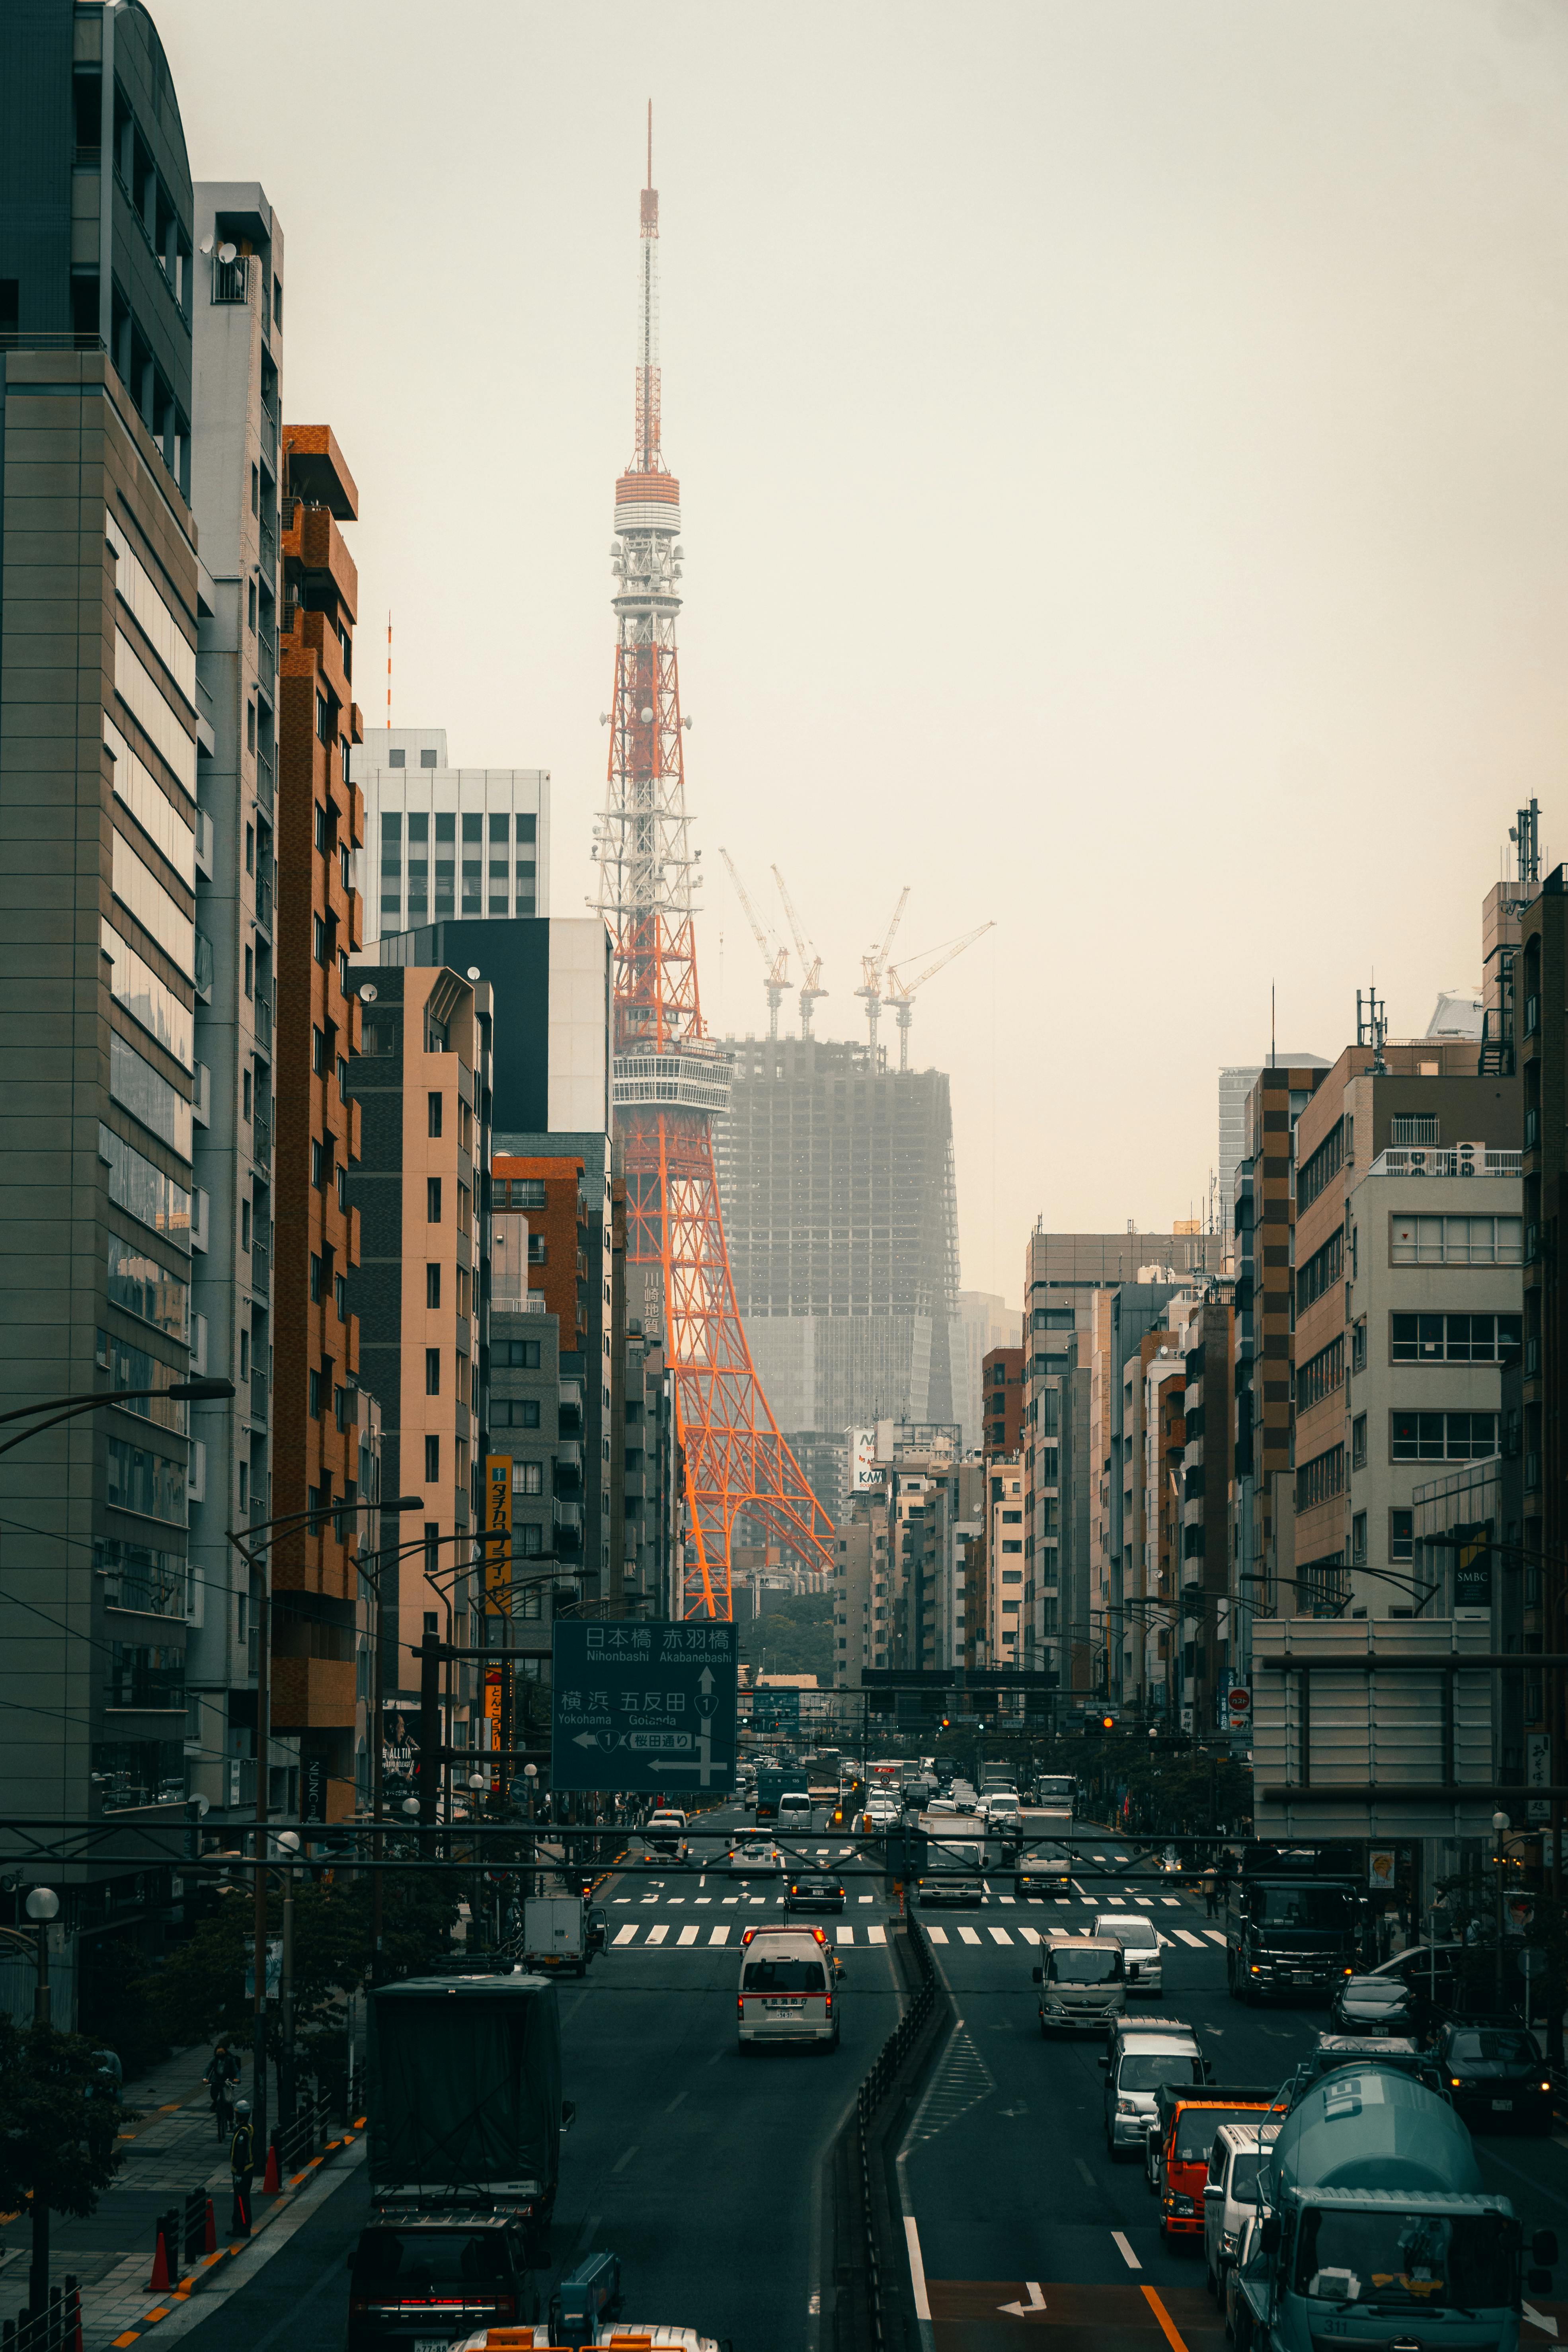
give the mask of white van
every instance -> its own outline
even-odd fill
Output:
[[[753,2046],[769,2043],[808,2043],[831,2050],[838,2048],[841,2028],[840,1971],[820,1932],[793,1926],[758,1929],[746,1940],[741,1955],[737,2012],[739,2046],[742,2053]]]
[[[787,1783],[779,1799],[777,1827],[781,1830],[794,1829],[810,1832],[812,1825],[812,1803],[808,1789],[803,1781],[792,1787]]]
[[[1107,2149],[1113,2162],[1124,2155],[1142,2157],[1156,2116],[1156,2091],[1162,2084],[1188,2089],[1204,2084],[1207,2074],[1194,2029],[1186,2021],[1175,2018],[1145,2018],[1126,2013],[1110,2029],[1109,2052],[1097,2062],[1105,2074],[1104,2117]]]
[[[1104,2033],[1125,2009],[1126,1971],[1121,1944],[1110,1937],[1076,1936],[1053,1930],[1042,1944],[1043,1962],[1032,1969],[1033,1981],[1040,1988],[1038,2010],[1042,2035],[1057,2031],[1091,2029]]]
[[[1222,2125],[1214,2140],[1204,2193],[1204,2236],[1207,2287],[1223,2307],[1226,2300],[1227,2270],[1236,2262],[1242,2233],[1258,2208],[1258,2176],[1279,2132],[1279,2125],[1271,2123],[1255,2128],[1235,2124]]]
[[[1121,1943],[1125,1956],[1129,1992],[1139,1991],[1158,1994],[1162,1991],[1162,1945],[1155,1925],[1146,1913],[1100,1913],[1095,1919],[1092,1932],[1098,1937],[1112,1937]]]

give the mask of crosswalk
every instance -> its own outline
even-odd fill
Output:
[[[732,1939],[738,1950],[743,1931],[739,1922],[681,1923],[662,1921],[647,1923],[627,1922],[617,1927],[609,1939],[611,1949],[686,1949],[701,1945],[704,1949],[729,1945]],[[887,1945],[887,1927],[878,1922],[840,1922],[827,1931],[838,1948],[854,1947],[862,1939],[869,1947]]]
[[[950,1927],[937,1925],[928,1917],[921,1920],[926,1933],[933,1945],[945,1946],[955,1940],[963,1946],[979,1947],[988,1940],[995,1945],[1010,1945],[1016,1942],[1037,1946],[1048,1931],[1018,1921],[1006,1926],[984,1921],[983,1929],[964,1924]],[[1223,1948],[1225,1941],[1224,1932],[1206,1927],[1200,1936],[1180,1927],[1172,1931],[1182,1943],[1199,1950],[1205,1949],[1205,1939]],[[1162,1948],[1168,1948],[1171,1938],[1162,1935],[1159,1939]]]

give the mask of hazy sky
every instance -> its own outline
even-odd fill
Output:
[[[1282,1045],[1335,1055],[1352,1034],[1354,989],[1374,971],[1396,1035],[1424,1029],[1439,988],[1479,977],[1479,908],[1517,803],[1538,793],[1548,845],[1568,846],[1560,818],[1568,608],[1568,10],[1560,0],[1038,0],[1033,5],[531,5],[531,0],[271,0],[263,40],[253,0],[150,0],[174,66],[195,176],[260,179],[287,235],[286,415],[333,424],[361,488],[359,692],[368,724],[383,721],[385,614],[395,612],[394,723],[445,725],[460,762],[548,766],[554,779],[554,910],[580,911],[605,768],[613,481],[631,452],[637,205],[649,96],[661,202],[665,450],[683,486],[689,788],[708,871],[702,982],[710,1022],[763,1027],[762,965],[717,855],[725,843],[760,900],[776,858],[826,958],[820,1034],[862,1034],[857,959],[911,884],[901,942],[919,951],[994,917],[999,929],[935,981],[915,1011],[914,1057],[952,1072],[964,1282],[1017,1296],[1026,1229],[1156,1227],[1199,1206],[1216,1152],[1216,1066],[1266,1054],[1271,979]]]

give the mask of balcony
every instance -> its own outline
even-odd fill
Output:
[[[264,1170],[269,1168],[272,1147],[272,1128],[270,1120],[258,1110],[253,1120],[252,1155],[256,1163]]]
[[[259,928],[270,932],[273,927],[273,884],[269,875],[258,875],[256,886],[256,920]]]
[[[272,1040],[272,1012],[269,988],[258,985],[254,1000],[255,1034],[258,1047],[270,1055]]]
[[[246,305],[249,299],[250,285],[249,273],[252,256],[239,256],[225,263],[215,251],[212,259],[211,301],[213,305]]]
[[[267,1244],[258,1242],[253,1246],[251,1254],[251,1286],[254,1290],[265,1296],[270,1281],[270,1253]]]
[[[274,773],[272,759],[267,750],[258,749],[256,762],[256,794],[258,806],[264,815],[270,819],[274,804]]]
[[[265,1425],[268,1415],[268,1383],[265,1372],[258,1370],[252,1371],[250,1385],[250,1412],[252,1419]]]
[[[269,582],[275,578],[277,563],[277,539],[269,519],[264,515],[260,520],[259,533],[260,562]]]

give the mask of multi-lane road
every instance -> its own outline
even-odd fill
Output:
[[[609,1950],[562,1992],[565,2089],[579,2113],[564,2147],[554,2247],[558,2273],[591,2247],[614,2247],[624,2263],[627,2318],[689,2324],[744,2352],[814,2352],[827,2341],[816,2303],[825,2265],[822,2161],[905,1997],[889,1933],[898,1916],[879,1870],[820,1828],[778,1841],[803,1863],[843,1870],[849,1898],[843,1916],[823,1920],[844,1967],[844,2039],[837,2055],[784,2050],[742,2060],[735,2042],[734,2000],[744,1924],[783,1916],[776,1885],[731,1879],[723,1854],[747,1821],[734,1810],[705,1816],[689,1864],[614,1874],[598,1892],[609,1918]],[[1218,2080],[1281,2081],[1325,2021],[1321,2008],[1247,2011],[1226,1998],[1219,1929],[1194,1895],[1170,1893],[1139,1848],[1108,1836],[1082,1840],[1070,1893],[1058,1899],[1016,1901],[1009,1875],[991,1877],[984,1906],[925,1914],[956,2020],[914,2109],[898,2161],[911,2262],[922,2274],[926,2352],[990,2352],[1026,2329],[1053,2331],[1062,2351],[1224,2352],[1200,2259],[1164,2247],[1140,2166],[1109,2159],[1095,2041],[1044,2042],[1030,1973],[1043,1933],[1087,1928],[1097,1907],[1144,1907],[1164,1938],[1163,1994],[1141,2005],[1194,2023]],[[190,2305],[179,2329],[206,2352],[243,2340],[250,2352],[341,2352],[348,2287],[343,2263],[365,2210],[363,2167],[331,2183],[288,2242],[216,2309]],[[1568,2242],[1568,2137],[1546,2142],[1489,2137],[1479,2144],[1488,2183],[1511,2195],[1527,2228],[1554,2226]],[[1568,2336],[1568,2305],[1545,2301],[1525,2328],[1525,2347]]]

